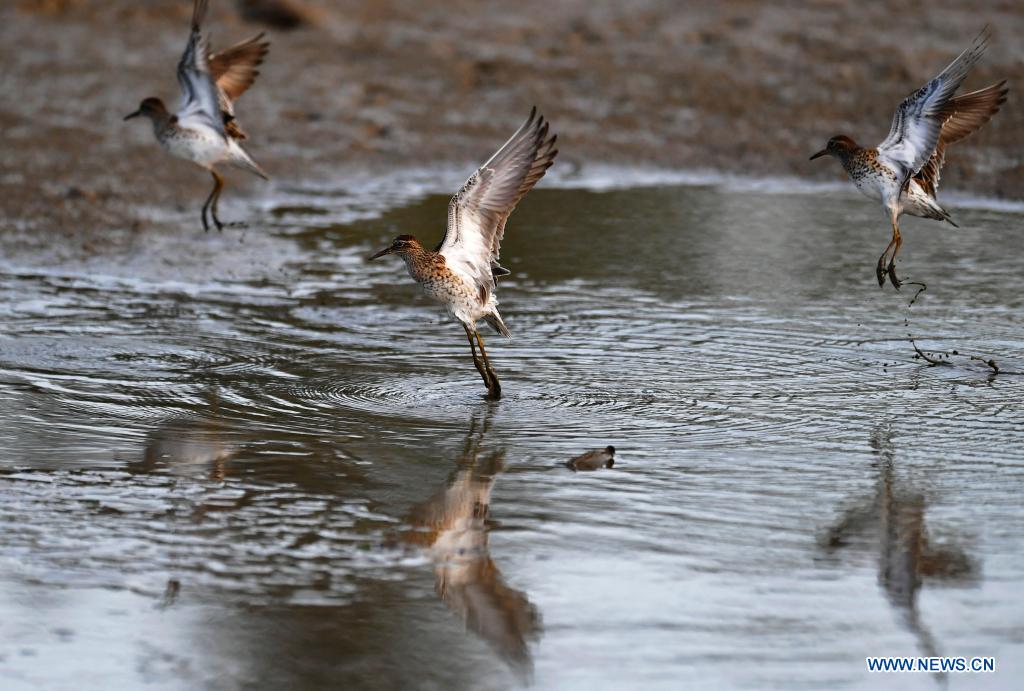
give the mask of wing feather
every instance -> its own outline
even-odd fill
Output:
[[[179,120],[183,122],[201,123],[212,128],[221,135],[225,134],[225,123],[220,113],[219,100],[217,88],[210,73],[208,44],[201,31],[201,25],[206,13],[209,0],[195,0],[194,5],[190,37],[177,68],[177,77],[181,88],[182,98],[178,111]]]
[[[227,131],[234,139],[243,139],[247,137],[234,119],[234,103],[254,82],[259,73],[256,68],[263,62],[269,50],[270,42],[262,40],[264,36],[262,32],[254,37],[211,55],[209,59],[210,74],[217,88],[219,107],[224,116]]]
[[[261,32],[249,39],[210,56],[209,61],[211,75],[217,86],[231,102],[236,101],[254,82],[259,73],[256,68],[263,62],[269,50],[270,42],[262,40],[266,34]]]
[[[950,99],[945,108],[945,118],[942,123],[939,138],[934,152],[927,162],[914,177],[929,196],[935,197],[937,191],[946,148],[976,131],[989,121],[1005,102],[1008,91],[1005,80],[985,88]]]
[[[922,169],[935,152],[943,125],[948,116],[946,109],[949,101],[962,83],[970,70],[982,56],[990,37],[990,32],[987,26],[969,47],[938,75],[903,101],[895,112],[889,135],[878,147],[879,156],[885,162],[903,171],[904,177],[908,178]]]
[[[493,156],[470,176],[459,192],[450,200],[447,231],[438,248],[449,267],[477,288],[484,302],[494,288],[494,274],[506,271],[496,266],[507,220],[516,206],[544,175],[558,153],[555,148],[556,136],[550,135],[547,122],[533,108],[527,120]]]

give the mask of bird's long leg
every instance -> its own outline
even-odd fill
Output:
[[[886,278],[887,265],[890,252],[895,243],[895,232],[894,237],[887,246],[885,250],[879,258],[876,267],[876,276],[879,286],[884,286]]]
[[[212,205],[210,209],[210,215],[219,232],[223,230],[224,224],[218,219],[217,212],[219,198],[224,186],[224,178],[215,171],[211,169],[211,173],[215,181],[215,186],[211,196]]]
[[[482,358],[485,369],[490,378],[490,383],[488,383],[488,390],[491,397],[495,399],[500,398],[501,394],[501,387],[498,378],[489,361],[485,348],[484,342],[478,330],[474,330]]]
[[[465,324],[463,324],[465,330],[471,347],[474,365],[480,374],[489,391],[491,387],[490,381],[486,371],[483,366],[478,357],[476,348],[476,344],[474,336],[475,331]]]
[[[885,250],[879,258],[876,268],[876,276],[880,287],[884,285],[887,272],[894,285],[898,290],[900,283],[897,277],[896,279],[894,265],[895,253],[901,243],[900,235],[898,225],[898,211],[892,210],[892,226],[893,234],[891,239]]]
[[[220,184],[218,184],[218,175],[212,171],[210,172],[213,173],[215,184],[213,189],[206,199],[202,208],[201,217],[204,232],[208,232],[209,226],[207,219],[207,213],[214,199],[220,188]]]
[[[897,290],[901,287],[901,282],[897,276],[895,270],[895,260],[902,246],[902,241],[897,218],[893,222],[895,246],[892,252],[887,269],[890,281]]]

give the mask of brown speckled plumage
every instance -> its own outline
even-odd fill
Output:
[[[452,313],[472,311],[487,303],[487,295],[478,293],[448,267],[444,257],[438,253],[424,248],[418,241],[412,240],[408,250],[401,253],[410,276],[419,284],[426,295],[447,306]]]

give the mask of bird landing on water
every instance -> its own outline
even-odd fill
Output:
[[[555,135],[548,136],[549,126],[534,108],[526,121],[498,151],[472,175],[449,203],[447,231],[440,244],[433,251],[426,248],[412,235],[398,235],[390,246],[371,256],[371,260],[395,253],[404,260],[409,273],[429,297],[442,304],[462,324],[470,343],[474,363],[484,382],[492,399],[500,398],[501,386],[487,355],[483,339],[477,328],[478,321],[483,320],[503,336],[511,336],[497,309],[496,278],[510,273],[498,264],[501,243],[508,218],[516,206],[543,176],[557,155]]]
[[[269,49],[269,42],[262,41],[263,33],[218,53],[211,53],[201,28],[207,10],[208,0],[195,0],[189,40],[177,68],[177,75],[181,90],[181,102],[176,113],[169,112],[161,99],[153,97],[144,99],[137,110],[126,116],[125,121],[142,115],[151,121],[156,139],[167,152],[174,156],[191,162],[209,171],[214,179],[214,187],[202,208],[201,219],[205,231],[209,229],[207,213],[219,231],[224,227],[217,214],[218,201],[224,186],[224,179],[214,167],[219,164],[227,164],[244,169],[264,179],[270,179],[240,144],[246,137],[235,118],[234,103],[253,83],[258,73],[256,67],[262,63]]]
[[[947,146],[971,134],[987,123],[1005,101],[1008,90],[1005,80],[973,92],[954,97],[955,93],[984,52],[990,36],[987,26],[969,47],[937,76],[905,99],[897,109],[887,138],[875,148],[860,147],[851,137],[843,135],[832,136],[824,149],[811,156],[811,160],[827,155],[838,159],[858,190],[867,196],[881,202],[891,220],[893,238],[877,262],[876,277],[881,287],[887,277],[897,290],[901,283],[895,272],[895,259],[902,245],[898,219],[904,213],[926,218],[946,221],[956,226],[950,215],[937,201],[938,184]]]

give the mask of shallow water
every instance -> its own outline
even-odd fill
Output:
[[[181,243],[160,243],[168,269],[145,241],[131,255],[58,270],[0,264],[0,678],[3,688],[237,688],[671,688],[1014,688],[1024,668],[1024,517],[1020,500],[1024,477],[1024,344],[1024,216],[1015,212],[953,207],[962,230],[907,219],[901,275],[930,286],[908,312],[912,285],[899,294],[874,285],[873,264],[888,239],[883,214],[859,197],[727,185],[535,190],[511,220],[502,262],[515,272],[499,287],[503,314],[515,338],[487,340],[506,395],[487,403],[459,327],[420,297],[398,261],[364,262],[400,231],[438,238],[448,198],[386,190],[283,188],[262,210],[251,230],[203,236],[183,212]],[[868,675],[867,655],[995,656],[998,672],[987,676]],[[619,449],[615,468],[576,475],[559,464],[588,449],[610,444]],[[1001,373],[959,354],[935,368],[913,357],[908,329],[924,348],[994,358]],[[220,253],[223,261],[207,273],[187,260],[193,246]],[[251,263],[254,246],[276,260]]]

